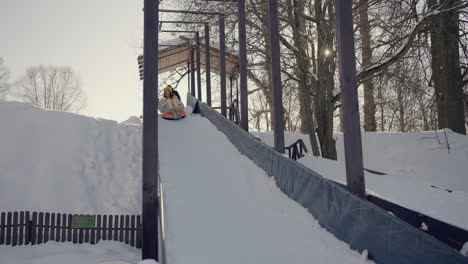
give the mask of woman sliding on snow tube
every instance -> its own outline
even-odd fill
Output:
[[[182,103],[176,93],[171,86],[169,86],[164,89],[164,96],[160,99],[159,104],[159,109],[162,114],[163,119],[174,120],[184,118],[186,114],[183,103]]]

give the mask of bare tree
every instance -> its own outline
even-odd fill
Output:
[[[0,58],[0,101],[4,100],[7,92],[11,87],[11,85],[9,82],[9,77],[10,73],[8,69],[3,65],[3,58]]]
[[[369,21],[369,16],[368,12],[369,6],[369,0],[359,0],[358,6],[359,18],[359,32],[361,36],[361,51],[362,61],[363,67],[370,66],[373,55],[373,51],[371,43],[371,25]],[[363,81],[364,98],[364,105],[363,109],[364,113],[364,131],[376,131],[376,118],[375,120],[376,107],[374,97],[374,84],[372,78],[367,80]]]
[[[431,38],[432,67],[434,84],[436,91],[436,96],[438,112],[439,129],[445,128],[449,128],[458,133],[466,134],[465,121],[465,114],[463,98],[464,94],[463,88],[463,78],[460,66],[460,54],[459,43],[460,39],[459,16],[458,11],[456,7],[461,6],[466,1],[458,0],[429,0],[428,5],[434,9],[443,7],[451,10],[436,16],[432,19]]]
[[[26,74],[19,80],[17,87],[18,93],[17,95],[25,101],[44,108],[55,110],[77,113],[85,108],[87,99],[85,94],[80,85],[80,80],[70,67],[45,66],[42,65],[29,68],[26,70]]]

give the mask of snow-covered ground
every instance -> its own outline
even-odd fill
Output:
[[[446,129],[446,134],[443,130],[439,131],[410,133],[381,133],[363,132],[362,135],[364,162],[366,168],[384,172],[388,174],[396,175],[400,175],[405,178],[416,181],[428,186],[432,185],[447,189],[468,192],[468,136],[459,134]],[[285,137],[287,145],[295,141],[301,137],[310,149],[310,143],[308,135],[303,135],[286,132]],[[335,135],[338,158],[339,161],[344,161],[344,154],[343,147],[344,143],[342,134]],[[262,133],[254,133],[269,145],[273,145],[273,136],[272,132],[266,132]]]
[[[223,134],[215,129],[209,121],[198,116],[192,116],[178,122],[160,120],[160,172],[165,191],[167,230],[167,257],[170,263],[270,263],[370,263],[363,254],[350,250],[348,245],[340,241],[321,227],[306,210],[285,196],[265,173],[237,151]],[[96,119],[67,113],[43,110],[24,103],[0,103],[0,123],[2,127],[0,134],[0,211],[23,210],[93,214],[141,214],[141,127],[135,117],[121,125],[113,121]],[[49,242],[39,246],[0,246],[0,263],[68,263],[137,263],[141,252],[122,243],[101,241],[97,246]]]
[[[138,263],[140,259],[140,250],[114,241],[102,241],[95,245],[87,244],[80,244],[49,242],[34,246],[18,246],[14,247],[6,246],[0,246],[0,263],[5,264],[92,264],[96,263],[103,264],[117,264]]]
[[[468,230],[468,164],[468,136],[446,131],[450,146],[450,155],[445,143],[445,136],[443,131],[414,133],[363,133],[363,151],[365,167],[387,173],[389,175],[378,175],[365,172],[366,188],[368,192],[411,209],[459,227]],[[346,183],[342,134],[336,135],[337,141],[338,161],[314,157],[311,152],[298,161],[325,177],[341,183]],[[310,150],[310,142],[307,135],[301,135],[287,132],[285,136],[287,146],[301,137]],[[270,131],[266,133],[253,133],[267,144],[273,145],[273,135]],[[454,191],[449,192],[442,189],[430,187],[432,185],[444,188],[449,188]],[[437,138],[433,138],[436,134],[439,136],[440,144]]]

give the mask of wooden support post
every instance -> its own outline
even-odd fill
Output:
[[[274,144],[275,150],[283,154],[285,145],[284,140],[284,118],[282,97],[281,76],[281,69],[280,46],[279,36],[278,15],[278,7],[277,0],[269,0],[269,25],[270,35],[271,57],[271,69],[273,96],[273,109],[274,131]]]
[[[220,14],[219,19],[219,32],[220,54],[220,74],[221,102],[221,114],[225,117],[227,116],[226,105],[226,63],[225,59],[226,55],[225,50],[225,16]]]
[[[352,0],[336,0],[336,10],[337,38],[339,55],[340,71],[341,94],[344,119],[344,138],[345,160],[347,185],[350,191],[364,198],[365,198],[365,186],[361,136],[359,110],[357,91],[355,56],[354,35],[352,9]]]
[[[200,39],[199,32],[196,32],[195,36],[196,48],[196,52],[197,70],[197,97],[199,101],[202,101],[202,92],[201,69],[201,63],[200,44]]]
[[[238,0],[238,15],[239,23],[238,27],[239,49],[239,64],[240,82],[241,112],[241,127],[246,131],[248,131],[248,101],[247,78],[247,68],[246,31],[245,22],[246,24],[245,11],[245,0]]]
[[[195,59],[195,53],[193,45],[190,50],[190,72],[191,86],[190,93],[194,98],[195,96]]]
[[[210,35],[209,24],[205,24],[205,57],[206,63],[205,61],[206,69],[206,101],[207,105],[211,107],[211,66],[210,45]]]
[[[159,0],[144,0],[144,56],[143,105],[143,158],[142,215],[143,219],[142,250],[142,259],[151,259],[158,260],[158,206],[159,206],[157,194],[159,167],[158,146],[158,112],[157,114],[158,102],[157,100],[158,94],[158,29],[154,26],[159,20]],[[108,240],[112,240],[111,235]],[[108,220],[112,219],[111,215]]]

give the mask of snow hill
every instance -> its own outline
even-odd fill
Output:
[[[141,214],[141,208],[141,126],[127,125],[108,120],[97,119],[61,112],[44,110],[25,103],[9,102],[0,102],[0,212],[27,210],[58,213],[109,214]],[[102,240],[97,246],[50,242],[36,246],[0,246],[0,263],[7,264],[48,263],[52,264],[73,263],[136,263],[140,260],[139,250],[123,244]]]
[[[61,112],[44,110],[25,103],[3,102],[0,106],[0,123],[2,127],[0,133],[0,208],[5,211],[16,210],[36,210],[60,213],[70,213],[79,212],[85,214],[101,213],[106,214],[139,214],[141,205],[140,191],[141,187],[141,126],[119,124],[114,121],[93,118]]]
[[[281,192],[270,178],[250,160],[239,153],[226,137],[207,120],[199,116],[190,116],[179,122],[160,120],[160,172],[164,190],[166,206],[166,254],[169,263],[177,264],[242,263],[303,263],[310,262],[335,263],[374,263],[367,259],[366,252],[360,254],[322,228],[308,212]],[[0,104],[0,122],[2,126],[0,141],[0,211],[29,210],[63,213],[104,214],[141,214],[141,126],[135,117],[121,123],[60,112],[44,110],[24,103],[7,102]],[[49,242],[43,245],[18,247],[0,246],[0,263],[108,263],[137,263],[140,257],[140,251],[118,242],[100,242],[97,246]]]

